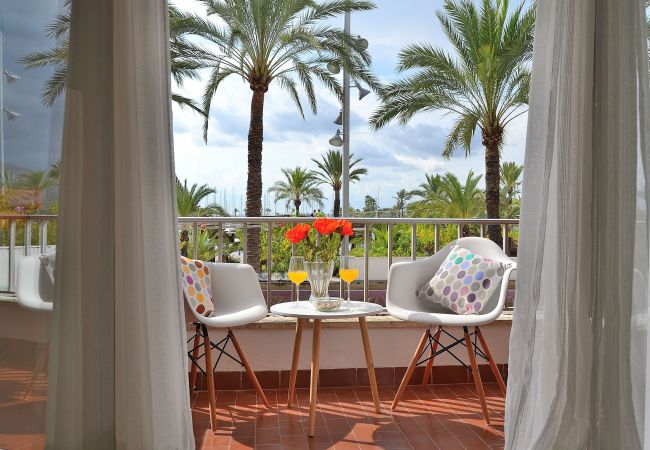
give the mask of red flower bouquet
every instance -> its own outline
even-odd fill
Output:
[[[305,244],[305,256],[308,261],[314,261],[329,262],[334,260],[338,255],[341,241],[343,236],[353,236],[352,224],[348,221],[323,218],[315,220],[312,227],[308,224],[298,224],[285,233],[285,237],[291,242],[295,244],[302,242]]]

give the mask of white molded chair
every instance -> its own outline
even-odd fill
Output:
[[[49,277],[38,256],[19,256],[16,263],[16,298],[17,302],[20,306],[33,311],[46,312],[51,312],[53,309],[54,287]],[[49,351],[49,343],[45,342],[37,359],[34,366],[31,380],[28,387],[25,392],[25,399],[29,399],[33,393],[36,382],[40,374],[46,373]]]
[[[257,393],[266,407],[271,408],[250,364],[232,329],[234,327],[246,325],[263,319],[268,313],[268,308],[261,290],[256,272],[250,265],[243,264],[201,262],[209,267],[210,271],[212,298],[214,310],[210,316],[206,317],[196,312],[185,301],[186,318],[190,318],[195,327],[193,347],[188,353],[191,363],[191,372],[190,376],[191,388],[195,388],[197,369],[205,374],[207,379],[212,430],[216,432],[216,406],[214,372],[221,357],[225,355],[243,366]],[[211,341],[208,330],[212,328],[225,329],[227,335],[217,343]],[[231,341],[238,355],[238,359],[226,351],[226,346]],[[211,350],[216,349],[220,352],[216,362],[213,366]],[[198,363],[200,357],[205,357],[205,373]],[[203,345],[203,355],[198,354]]]
[[[31,310],[42,311],[52,311],[53,307],[54,287],[49,277],[38,256],[22,256],[17,258],[16,269],[16,297],[17,301],[21,306]]]
[[[490,423],[484,392],[476,359],[476,354],[487,361],[504,395],[505,395],[505,384],[479,327],[494,321],[499,317],[505,305],[508,281],[513,270],[516,270],[516,263],[505,254],[500,247],[490,240],[477,237],[469,237],[456,240],[443,248],[431,257],[417,261],[396,263],[389,270],[386,303],[388,313],[399,319],[427,324],[427,326],[397,392],[391,408],[396,409],[417,365],[427,363],[422,383],[425,384],[430,376],[435,356],[447,351],[469,369],[471,369],[486,424]],[[478,314],[459,315],[441,305],[417,298],[418,289],[431,279],[449,254],[452,246],[456,244],[485,257],[511,265],[505,271],[500,285]],[[471,367],[468,367],[449,350],[460,344],[466,347]],[[453,337],[444,327],[462,327],[465,335],[460,338]],[[439,336],[444,333],[455,341],[449,345],[441,345]],[[435,325],[437,330],[432,334],[431,328]],[[470,334],[468,327],[474,327],[474,331]],[[480,349],[476,342],[476,337],[480,342]],[[471,336],[475,337],[473,345]],[[430,352],[425,356],[427,348]],[[442,350],[437,350],[440,345]]]

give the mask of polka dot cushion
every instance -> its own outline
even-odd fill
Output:
[[[459,246],[454,246],[434,277],[426,284],[419,289],[417,296],[421,299],[441,304],[459,314],[475,314],[480,312],[486,301],[490,299],[495,290],[499,285],[506,268],[501,262],[488,259]]]
[[[183,291],[186,300],[193,309],[199,314],[208,317],[212,312],[214,308],[212,300],[210,273],[209,266],[205,263],[198,260],[192,260],[181,256],[181,275]]]

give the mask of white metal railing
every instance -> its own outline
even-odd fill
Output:
[[[457,236],[462,238],[464,226],[478,227],[480,236],[485,236],[489,225],[500,225],[503,238],[503,248],[509,253],[509,230],[519,224],[518,219],[461,219],[439,218],[348,218],[354,224],[355,234],[362,232],[364,273],[363,282],[363,299],[368,300],[369,282],[369,247],[372,226],[387,225],[387,272],[393,262],[394,254],[394,226],[410,226],[410,258],[415,260],[417,256],[417,225],[434,225],[434,253],[441,247],[440,231],[442,226],[457,226]],[[242,262],[247,262],[247,231],[249,227],[259,227],[261,232],[267,233],[266,245],[267,277],[262,282],[265,286],[267,302],[271,300],[273,292],[272,274],[273,270],[273,237],[274,229],[286,224],[309,223],[317,219],[316,217],[294,217],[274,216],[270,217],[178,217],[179,228],[192,229],[191,238],[194,259],[198,257],[198,230],[202,226],[216,231],[217,237],[215,261],[224,262],[224,233],[226,228],[235,228],[242,231]],[[0,277],[6,277],[5,285],[0,287],[0,291],[15,292],[15,270],[19,236],[22,242],[20,246],[21,254],[30,255],[35,250],[44,253],[53,242],[48,242],[48,225],[56,222],[57,215],[0,215],[0,236],[2,247],[7,249],[7,259],[0,258]],[[340,291],[343,295],[343,284],[340,282]],[[38,240],[33,235],[34,229],[38,235]],[[293,287],[290,296],[295,299]],[[23,234],[17,234],[20,228]],[[295,244],[292,248],[292,254],[295,249]]]
[[[364,269],[363,286],[363,297],[364,301],[368,300],[369,284],[369,249],[371,226],[376,225],[387,225],[387,272],[393,261],[393,232],[396,225],[410,225],[411,243],[410,258],[415,260],[417,256],[417,225],[434,225],[434,253],[440,249],[440,231],[442,226],[453,225],[457,226],[457,237],[462,237],[464,226],[474,226],[479,228],[479,236],[487,236],[487,228],[491,225],[499,225],[502,231],[503,241],[502,245],[506,253],[509,253],[509,230],[519,224],[519,219],[461,219],[439,218],[358,218],[344,218],[351,221],[355,228],[355,234],[361,228],[363,235],[363,265]],[[274,216],[270,217],[178,217],[179,227],[188,227],[192,229],[193,257],[197,258],[198,244],[198,230],[200,226],[215,229],[218,241],[215,261],[224,262],[224,228],[229,227],[235,227],[242,230],[242,262],[247,263],[247,229],[252,226],[260,228],[260,233],[267,232],[266,259],[267,265],[265,285],[267,303],[272,299],[273,290],[272,273],[272,248],[274,227],[287,224],[304,223],[312,223],[318,217],[289,217]],[[343,295],[343,283],[339,283],[340,294]],[[291,298],[295,299],[293,286],[291,292]],[[292,245],[292,255],[296,246]]]

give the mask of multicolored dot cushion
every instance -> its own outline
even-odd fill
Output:
[[[488,259],[457,245],[452,247],[450,253],[433,278],[418,291],[418,298],[441,304],[459,314],[474,314],[479,313],[484,305],[490,298],[499,285],[505,271],[506,267],[503,263]]]
[[[181,276],[184,296],[191,307],[199,314],[208,317],[214,309],[211,290],[210,270],[207,264],[198,260],[192,260],[181,256]]]

